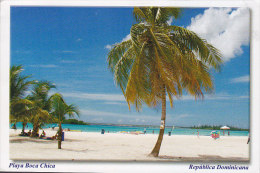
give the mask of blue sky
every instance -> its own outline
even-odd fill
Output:
[[[24,75],[32,74],[32,79],[43,80],[48,80],[56,84],[57,88],[51,91],[62,93],[69,104],[73,103],[79,106],[81,112],[80,119],[88,122],[99,123],[132,124],[145,124],[160,125],[160,107],[152,109],[144,105],[141,112],[136,112],[133,106],[130,112],[119,87],[117,88],[113,79],[113,74],[109,71],[106,59],[112,45],[128,38],[131,25],[135,23],[132,13],[133,8],[116,8],[48,7],[11,7],[11,65],[24,65]],[[166,125],[188,126],[208,124],[213,125],[231,125],[245,128],[249,128],[249,75],[250,71],[249,22],[249,10],[245,8],[224,8],[194,9],[185,9],[180,19],[167,21],[172,24],[185,27],[197,33],[221,50],[224,56],[224,63],[220,73],[212,72],[215,84],[215,92],[210,95],[206,94],[204,100],[194,100],[191,96],[185,95],[179,100],[175,100],[173,109],[167,102],[167,112]]]

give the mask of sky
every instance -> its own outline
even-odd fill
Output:
[[[68,104],[76,104],[81,111],[79,119],[87,122],[94,123],[133,124],[144,125],[160,125],[161,111],[160,107],[150,108],[145,105],[139,113],[133,105],[130,111],[121,90],[115,84],[112,74],[108,68],[107,55],[113,44],[119,43],[130,38],[130,28],[135,22],[132,14],[133,8],[57,7],[11,7],[11,65],[24,65],[23,75],[32,75],[31,79],[39,80],[47,80],[53,82],[57,88],[52,90],[51,94],[58,92],[62,94]],[[179,100],[175,98],[173,108],[170,107],[169,101],[167,101],[167,110],[166,125],[175,126],[222,125],[230,125],[243,128],[249,128],[250,112],[249,108],[250,102],[250,13],[248,8],[185,8],[180,18],[176,20],[172,18],[168,21],[169,24],[181,26],[193,31],[213,45],[222,52],[224,62],[220,72],[211,71],[215,86],[214,93],[209,94],[205,93],[205,99],[196,100],[191,96],[184,94]]]

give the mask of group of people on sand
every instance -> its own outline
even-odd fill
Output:
[[[39,135],[37,132],[37,137],[38,135],[40,139],[44,139],[51,140],[57,139],[58,135],[58,130],[57,132],[54,136],[50,137],[46,137],[46,134],[44,130],[43,130],[40,136]],[[21,133],[20,136],[31,136],[32,133],[30,129],[27,133],[25,132]]]
[[[46,134],[44,130],[43,131],[41,135],[40,134],[40,139],[53,140],[58,138],[58,130],[57,132],[54,136],[50,137],[46,137]]]
[[[57,139],[58,135],[58,131],[54,136],[50,137],[46,137],[46,132],[45,134],[44,129],[41,135],[40,134],[40,139],[52,140]]]
[[[32,135],[32,131],[30,130],[27,132],[20,132],[22,133],[18,135],[20,136],[31,136]],[[38,133],[37,131],[36,136],[39,136],[39,132]],[[44,133],[45,133],[45,132],[44,131]]]
[[[18,136],[31,136],[32,133],[30,129],[27,133],[25,132],[20,132],[22,133]]]

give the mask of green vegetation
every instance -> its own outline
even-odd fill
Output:
[[[200,125],[202,126],[197,126],[189,127],[187,128],[196,129],[202,129],[215,130],[219,130],[221,129],[219,128],[223,126],[215,126],[205,125]],[[237,128],[238,127],[228,126],[230,129],[230,130],[235,131],[249,131],[249,129]]]
[[[30,86],[35,82],[33,81],[29,81],[27,80],[31,77],[29,76],[22,76],[21,73],[23,71],[22,66],[13,66],[10,70],[10,122],[14,124],[12,128],[16,129],[16,122],[21,121],[23,122],[23,127],[22,132],[23,132],[27,122],[30,115],[30,109],[32,104],[29,100],[24,97],[26,92]]]
[[[108,61],[110,70],[114,73],[114,79],[124,95],[130,110],[130,105],[134,105],[137,110],[141,109],[143,102],[150,107],[155,107],[162,104],[161,123],[158,139],[150,155],[158,157],[162,141],[165,128],[166,110],[166,96],[168,96],[171,107],[173,107],[173,98],[182,96],[183,89],[189,94],[197,98],[203,97],[203,91],[208,92],[212,91],[214,85],[209,72],[213,69],[219,70],[222,62],[221,53],[204,39],[200,38],[197,34],[185,28],[168,24],[168,20],[180,17],[181,10],[177,8],[151,8],[134,8],[133,13],[137,23],[132,26],[130,30],[131,39],[114,45],[108,55]]]
[[[53,118],[50,113],[51,113],[52,109],[52,104],[49,96],[49,92],[52,88],[56,88],[56,86],[52,84],[48,81],[39,81],[34,84],[31,93],[27,97],[29,100],[33,102],[32,108],[34,108],[39,110],[41,110],[36,113],[32,114],[31,118],[31,122],[33,125],[33,127],[32,136],[35,137],[39,136],[38,132],[40,128],[42,128],[43,125],[47,123],[51,123]]]
[[[52,110],[51,114],[56,118],[58,119],[59,126],[58,135],[58,149],[61,149],[61,145],[62,139],[61,141],[62,135],[62,127],[61,125],[62,123],[65,119],[65,115],[69,115],[70,117],[75,115],[75,114],[79,116],[79,111],[77,107],[78,106],[72,105],[74,104],[69,105],[67,104],[61,94],[57,93],[53,94],[50,99],[51,100]]]
[[[61,124],[65,119],[65,115],[73,116],[74,114],[79,115],[78,107],[72,104],[68,105],[63,98],[61,94],[56,93],[50,96],[50,90],[57,87],[49,81],[33,81],[28,80],[31,76],[24,76],[20,74],[23,70],[21,65],[17,66],[12,66],[10,70],[10,122],[14,124],[14,129],[16,122],[22,122],[23,127],[21,135],[24,135],[24,129],[27,123],[29,122],[33,124],[33,130],[30,137],[39,137],[39,129],[43,127],[47,123],[59,122],[58,144],[58,148],[61,149],[61,135],[62,133]],[[27,91],[30,93],[26,96]],[[32,88],[30,92],[28,88]]]
[[[64,121],[63,119],[63,124],[72,124],[85,125],[89,125],[89,124],[83,121],[80,121],[76,119],[65,119]]]

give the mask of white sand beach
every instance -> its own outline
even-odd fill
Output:
[[[158,134],[141,134],[137,135],[114,133],[107,133],[103,134],[91,132],[65,132],[65,141],[62,142],[62,150],[57,149],[57,140],[46,140],[27,137],[21,137],[17,135],[22,131],[10,129],[10,159],[15,160],[78,160],[127,161],[249,161],[249,147],[246,136],[221,136],[220,139],[215,140],[208,136],[198,136],[176,135],[169,136],[165,134],[160,152],[160,157],[156,158],[148,156],[157,140]],[[55,135],[56,131],[49,130],[45,130],[47,136],[51,136]]]

